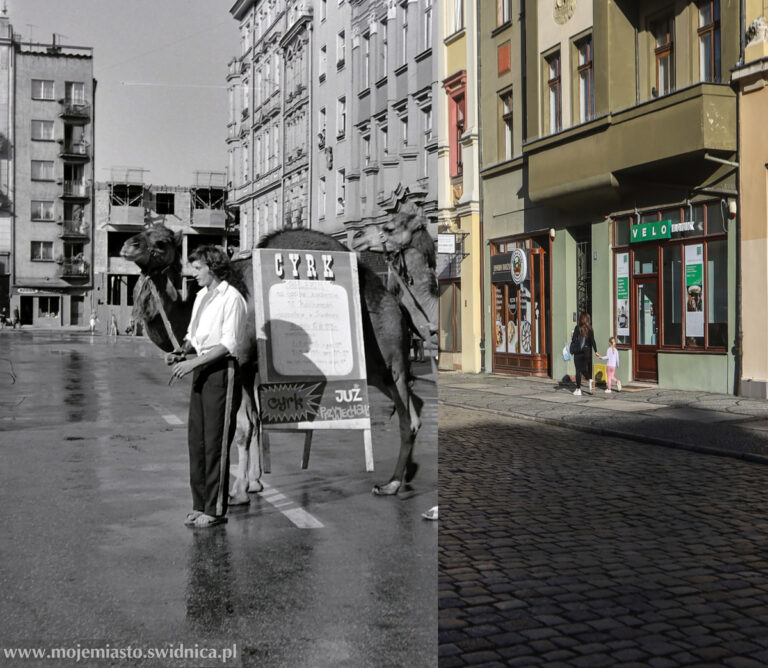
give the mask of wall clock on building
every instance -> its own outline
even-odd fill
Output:
[[[554,18],[557,23],[562,25],[568,22],[573,15],[576,2],[576,0],[555,0],[554,7]]]

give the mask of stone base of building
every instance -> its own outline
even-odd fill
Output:
[[[746,397],[764,399],[768,398],[768,381],[752,379],[743,379],[740,384],[740,395]]]

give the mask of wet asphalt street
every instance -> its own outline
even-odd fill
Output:
[[[244,508],[232,508],[227,525],[194,531],[181,524],[191,504],[187,480],[186,418],[189,378],[168,388],[168,372],[157,349],[147,341],[75,332],[0,332],[0,495],[3,511],[0,526],[0,649],[69,647],[154,648],[161,647],[237,648],[238,658],[225,664],[212,660],[84,660],[76,665],[111,666],[355,666],[432,666],[437,664],[437,523],[423,520],[420,513],[437,503],[436,386],[426,366],[417,367],[416,393],[428,400],[415,452],[421,468],[411,487],[395,499],[371,496],[372,484],[388,480],[394,467],[398,444],[396,417],[389,419],[389,406],[379,393],[371,389],[375,473],[365,473],[362,434],[333,432],[315,435],[308,471],[300,470],[302,438],[282,434],[272,438],[272,473],[263,478],[270,487]],[[0,654],[0,665],[75,665],[74,661],[10,661]],[[298,515],[314,518],[318,528],[301,529],[291,520]]]
[[[751,668],[768,665],[768,518],[765,501],[766,465],[656,446],[461,408],[440,406],[439,665],[444,668],[467,666],[533,666],[597,668],[603,666],[721,666]]]

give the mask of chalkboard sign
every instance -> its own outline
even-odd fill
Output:
[[[256,331],[258,336],[259,406],[263,428],[280,430],[365,429],[366,461],[370,436],[370,420],[356,255],[348,252],[270,249],[257,249],[253,254]]]

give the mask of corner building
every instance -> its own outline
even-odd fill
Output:
[[[718,0],[659,2],[619,0],[613,2],[497,0],[480,4],[480,68],[482,214],[487,242],[485,284],[491,316],[486,324],[487,368],[493,372],[562,377],[574,368],[561,357],[580,312],[590,312],[601,354],[615,335],[620,352],[619,379],[657,383],[662,387],[733,393],[735,388],[736,284],[736,219],[729,216],[738,193],[736,96],[729,84],[729,72],[739,60],[739,5]]]

